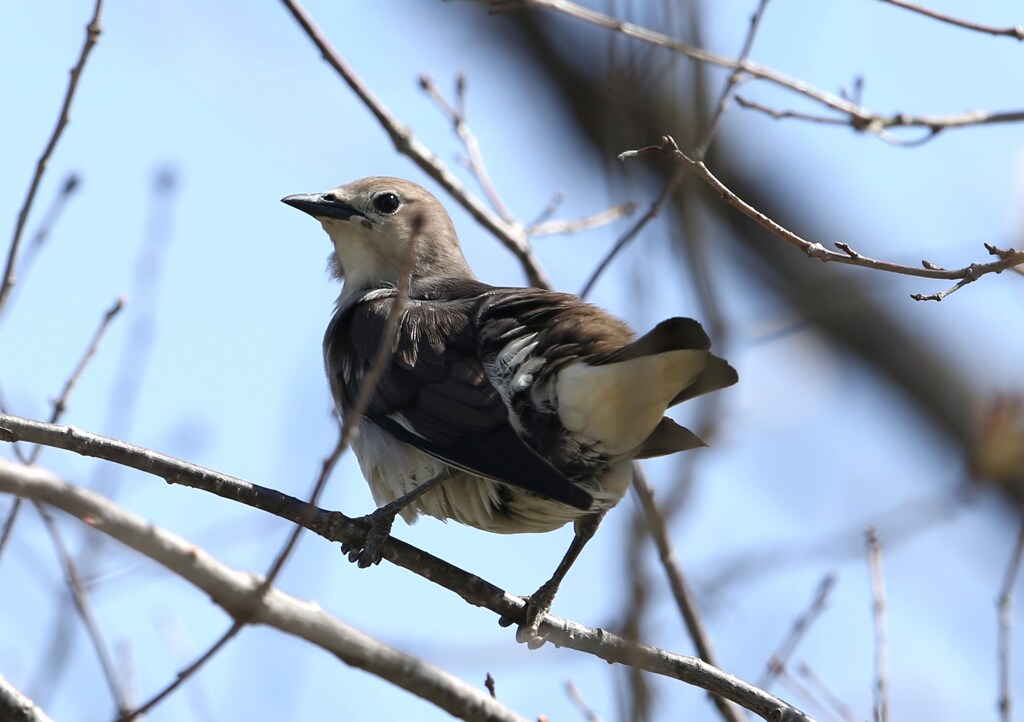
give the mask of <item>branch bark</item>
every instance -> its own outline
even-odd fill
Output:
[[[0,441],[29,441],[111,461],[161,477],[169,482],[200,489],[271,513],[299,524],[332,542],[362,543],[367,526],[340,513],[326,511],[283,493],[133,445],[67,426],[53,425],[9,415],[0,415]],[[644,644],[635,644],[602,629],[592,628],[548,614],[541,622],[542,636],[556,645],[591,654],[610,663],[625,664],[697,686],[733,702],[772,722],[813,722],[811,718],[783,700],[693,657],[684,656]],[[486,608],[517,623],[525,622],[525,601],[476,576],[390,536],[383,548],[383,558],[452,591],[470,604]],[[4,461],[0,467],[9,476],[18,476],[10,470],[24,468]],[[0,490],[23,493],[0,483]],[[87,493],[70,487],[75,492]]]

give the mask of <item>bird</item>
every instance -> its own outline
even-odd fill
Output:
[[[421,514],[500,534],[547,532],[574,522],[574,540],[552,577],[529,597],[517,638],[534,646],[544,641],[537,632],[563,578],[607,512],[621,500],[631,484],[634,460],[667,455],[705,445],[699,437],[664,414],[671,406],[736,383],[739,375],[728,362],[710,352],[710,340],[698,321],[681,317],[667,319],[639,338],[624,321],[574,295],[533,287],[497,287],[478,280],[465,258],[452,219],[438,198],[416,183],[393,177],[368,177],[319,193],[289,195],[281,201],[318,219],[333,245],[328,268],[343,284],[323,341],[324,366],[337,410],[346,423],[358,415],[358,430],[350,442],[378,509],[364,518],[369,528],[364,544],[342,547],[361,568],[378,562],[396,515],[413,524]]]

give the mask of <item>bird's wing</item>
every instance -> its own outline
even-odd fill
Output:
[[[590,508],[592,496],[572,482],[522,440],[510,423],[507,407],[483,367],[471,315],[472,305],[412,299],[404,308],[391,349],[391,357],[373,391],[363,416],[397,439],[465,471],[528,490],[584,510]],[[377,298],[340,309],[325,336],[325,361],[335,395],[348,413],[354,408],[364,380],[380,350],[394,295]]]

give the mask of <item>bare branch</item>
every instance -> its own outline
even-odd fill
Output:
[[[872,613],[874,624],[875,654],[874,722],[889,722],[889,714],[888,689],[889,685],[888,662],[888,646],[885,621],[886,613],[886,604],[881,547],[874,529],[868,528],[866,535],[872,594]]]
[[[573,704],[579,711],[585,722],[601,722],[599,715],[593,710],[572,680],[568,680],[565,685],[566,692]]]
[[[339,513],[314,508],[294,497],[133,445],[68,426],[57,426],[9,415],[0,415],[0,441],[22,440],[65,449],[87,456],[100,458],[153,474],[173,483],[203,490],[265,511],[300,524],[312,517],[306,528],[333,542],[360,543],[365,535],[366,526]],[[541,633],[553,644],[591,654],[611,663],[629,664],[643,670],[695,685],[735,703],[772,722],[813,722],[811,718],[779,698],[697,659],[642,644],[633,644],[605,630],[591,628],[548,614],[541,623]],[[390,536],[382,547],[384,558],[457,594],[468,603],[485,608],[516,623],[524,623],[526,602],[478,577]],[[0,461],[0,481],[39,470]],[[74,494],[88,493],[75,489]]]
[[[502,200],[487,170],[480,148],[479,141],[469,128],[465,115],[466,79],[465,75],[459,74],[456,84],[456,107],[449,104],[429,74],[424,73],[420,79],[421,86],[447,117],[466,150],[468,166],[494,209],[506,224],[515,225],[514,216]]]
[[[636,210],[636,202],[628,201],[614,205],[607,209],[587,217],[565,220],[553,220],[528,226],[526,230],[528,236],[533,237],[548,235],[579,233],[601,227],[611,223],[620,218],[631,215]]]
[[[841,252],[828,250],[821,244],[808,241],[783,226],[739,197],[711,172],[703,162],[693,159],[680,150],[672,137],[667,135],[662,137],[661,144],[625,151],[619,155],[620,160],[654,152],[662,153],[686,165],[716,191],[725,202],[773,233],[811,257],[826,262],[834,262],[864,267],[886,272],[932,279],[948,279],[959,280],[955,286],[941,293],[928,295],[913,294],[914,300],[940,300],[951,293],[989,273],[1000,273],[1004,270],[1024,264],[1024,251],[1009,250],[1000,251],[985,244],[990,254],[1000,256],[1000,260],[987,263],[974,263],[959,269],[946,269],[924,260],[921,268],[873,259],[863,255],[844,243],[836,243]]]
[[[363,669],[413,693],[462,719],[525,722],[523,718],[487,695],[440,668],[401,652],[330,616],[314,603],[304,602],[273,588],[261,600],[257,593],[261,579],[228,567],[194,544],[154,525],[150,521],[127,511],[102,496],[65,482],[46,470],[14,464],[0,459],[0,489],[48,504],[86,521],[91,526],[150,558],[203,591],[231,617],[271,626],[308,641],[332,653],[345,663]]]
[[[62,417],[72,393],[89,362],[93,357],[112,320],[124,307],[125,299],[121,295],[105,313],[85,352],[67,380],[60,395],[54,400],[52,412],[49,421],[53,424]],[[21,508],[22,502],[21,498],[15,498],[0,533],[0,555],[1,557],[10,538]],[[24,454],[16,443],[14,448],[19,460],[26,464],[35,464],[43,447],[37,445],[28,455]]]
[[[759,687],[769,689],[774,678],[786,668],[788,660],[807,631],[824,609],[825,604],[835,582],[835,576],[832,572],[824,576],[820,582],[810,605],[804,612],[795,619],[789,632],[770,657],[762,674],[757,683]]]
[[[614,18],[567,0],[487,0],[494,11],[505,11],[520,7],[544,7],[637,40],[681,54],[695,61],[738,71],[747,76],[769,82],[811,99],[824,106],[848,116],[848,124],[856,130],[876,133],[894,126],[937,128],[967,127],[985,123],[1003,123],[1024,121],[1024,110],[997,112],[974,111],[954,116],[913,116],[901,113],[887,116],[876,113],[849,99],[818,89],[808,83],[747,59],[735,59],[694,46],[653,30]],[[781,111],[783,117],[802,117],[798,114]]]
[[[714,113],[704,136],[693,150],[694,157],[700,160],[704,159],[706,152],[716,133],[726,110],[733,90],[737,87],[743,77],[742,71],[737,67],[731,74],[721,94]],[[749,29],[737,62],[741,64],[747,61],[753,46],[753,43],[769,0],[759,0],[759,4],[751,18]]]
[[[875,114],[865,110],[859,115],[847,114],[843,116],[825,116],[791,110],[778,110],[736,95],[737,105],[763,113],[777,120],[788,119],[797,119],[816,123],[848,126],[859,132],[874,134],[889,144],[904,147],[917,147],[933,139],[943,130],[972,126],[1011,123],[1024,121],[1024,110],[1006,111],[986,111],[974,110],[948,115],[914,115],[903,113],[889,115]],[[890,129],[915,129],[922,129],[927,132],[919,138],[908,140],[892,134]]]
[[[123,295],[117,298],[108,310],[104,314],[90,342],[78,363],[66,381],[60,394],[53,402],[50,423],[56,423],[63,415],[67,408],[68,402],[85,369],[94,356],[105,334],[113,320],[124,308],[126,300]],[[42,447],[37,446],[30,457],[29,461],[30,465],[36,462]]]
[[[330,64],[376,118],[394,144],[397,151],[408,157],[455,198],[473,218],[496,237],[520,261],[532,287],[551,288],[550,281],[534,255],[522,225],[507,223],[492,211],[479,199],[468,191],[455,175],[450,172],[440,159],[414,136],[409,128],[401,124],[361,80],[333,46],[298,0],[281,0],[322,54],[323,58]]]
[[[0,718],[13,722],[52,722],[51,718],[29,698],[8,682],[4,677],[0,674]]]
[[[102,30],[100,23],[103,0],[96,0],[93,15],[86,29],[86,37],[75,66],[71,69],[69,82],[57,123],[39,160],[17,220],[0,286],[0,314],[1,316],[10,293],[16,281],[16,266],[19,247],[25,226],[37,191],[50,158],[69,120],[69,111],[87,59],[92,49],[98,41]]]
[[[123,713],[129,709],[131,704],[126,691],[117,673],[110,651],[101,631],[86,588],[82,581],[76,565],[64,542],[52,513],[44,503],[34,499],[34,505],[41,517],[54,545],[65,579],[66,584],[79,616],[97,656],[103,674],[119,712]]]
[[[808,684],[808,689],[814,690],[818,696],[826,701],[840,718],[846,722],[858,722],[858,717],[848,705],[839,698],[807,664],[802,663],[797,666],[798,674],[805,679]]]
[[[916,13],[962,28],[998,36],[1006,36],[1024,41],[1024,26],[1009,27],[1001,28],[975,23],[971,21],[964,20],[902,0],[879,0],[881,2],[909,10]]]
[[[678,563],[665,520],[654,498],[654,492],[640,463],[633,463],[633,487],[643,508],[650,532],[659,553],[659,557],[667,577],[673,597],[700,658],[712,665],[719,666],[709,637],[697,610],[696,603]],[[743,717],[739,710],[719,696],[712,697],[720,717],[727,722],[743,722]]]
[[[797,119],[816,123],[838,125],[847,125],[851,123],[847,117],[825,116],[790,110],[778,110],[747,99],[737,94],[734,99],[742,108],[755,110],[763,113],[777,120],[784,119]]]
[[[24,250],[19,263],[19,273],[22,279],[28,274],[35,258],[45,243],[63,212],[69,199],[73,196],[80,185],[80,179],[77,173],[73,172],[68,174],[42,219],[28,246]]]
[[[998,705],[1002,722],[1013,722],[1010,665],[1010,655],[1013,620],[1013,591],[1024,557],[1024,522],[1022,522],[1010,560],[1006,570],[998,601],[999,632],[998,651],[999,677],[999,696]]]
[[[599,278],[622,249],[637,236],[642,229],[660,213],[682,179],[682,167],[679,167],[666,182],[660,194],[652,203],[645,214],[621,235],[606,255],[599,263],[578,294],[585,299]]]

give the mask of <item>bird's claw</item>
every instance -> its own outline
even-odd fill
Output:
[[[350,562],[355,563],[360,568],[365,568],[379,563],[382,558],[384,544],[389,536],[395,516],[393,512],[378,513],[382,510],[378,510],[359,519],[367,524],[366,534],[361,545],[342,543],[341,550],[346,556]]]
[[[532,595],[524,597],[526,603],[523,623],[519,624],[516,631],[516,641],[521,644],[525,644],[531,649],[537,649],[544,645],[547,640],[540,632],[539,628],[542,620],[549,610],[553,601],[553,594],[546,583]],[[499,626],[508,627],[515,623],[511,618],[503,616],[498,619]]]

